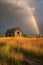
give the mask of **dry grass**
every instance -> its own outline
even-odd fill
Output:
[[[30,53],[31,55],[30,56],[36,54],[38,56],[42,58],[43,57],[43,38],[27,38],[27,37],[0,37],[0,52],[1,53],[0,56],[4,57],[6,55],[8,58],[14,59],[20,61],[20,60],[23,60],[23,53],[24,55],[28,55]],[[29,53],[28,53],[29,52]],[[30,52],[31,52],[31,53]],[[1,57],[0,57],[1,58]],[[20,64],[19,65],[20,65]]]
[[[9,37],[5,38],[7,37],[2,37],[1,39],[0,37],[0,42],[3,42],[8,44],[8,48],[10,44],[10,47],[16,47],[25,49],[31,51],[31,50],[38,54],[39,54],[39,53],[43,55],[43,38],[31,38],[19,37],[10,37],[12,38]]]

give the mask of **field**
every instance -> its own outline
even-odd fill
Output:
[[[33,37],[35,38],[22,37],[0,37],[0,65],[43,65],[43,38],[37,38]]]

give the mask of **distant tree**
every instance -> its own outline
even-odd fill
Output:
[[[4,35],[0,35],[0,37],[4,37]]]
[[[23,37],[27,37],[25,33],[23,33]]]

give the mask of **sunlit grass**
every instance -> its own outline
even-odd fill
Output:
[[[23,65],[23,64],[22,61],[23,63],[23,58],[26,57],[30,57],[35,58],[41,60],[43,60],[43,38],[32,38],[18,37],[6,37],[8,38],[4,37],[1,37],[0,40],[0,62],[2,63],[6,63],[3,65],[6,65],[7,62],[7,65],[13,65],[11,64],[16,65]],[[31,65],[31,64],[30,63],[30,65]]]

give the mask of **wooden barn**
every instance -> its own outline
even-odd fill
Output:
[[[5,34],[6,37],[12,37],[17,36],[21,37],[22,35],[23,34],[21,29],[19,28],[21,27],[15,27],[17,28],[8,29]]]

